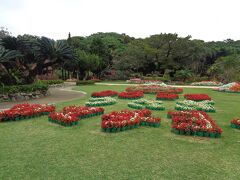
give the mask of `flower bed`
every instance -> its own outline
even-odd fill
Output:
[[[222,86],[223,84],[223,83],[216,81],[202,81],[200,82],[196,82],[190,84],[193,86]]]
[[[49,118],[48,118],[50,122],[56,123],[61,125],[64,126],[70,126],[77,125],[79,123],[79,119],[75,114],[71,114],[69,113],[65,114],[61,112],[59,113],[55,112],[51,112],[53,113],[50,113]]]
[[[235,119],[231,120],[231,127],[233,128],[240,129],[240,119]]]
[[[135,128],[137,128],[141,125],[156,127],[159,127],[160,125],[160,118],[151,117],[151,111],[150,111],[146,109],[142,109],[144,110],[139,110],[131,111],[127,110],[119,111],[118,112],[114,111],[108,114],[102,115],[102,120],[101,127],[104,132],[117,132]]]
[[[85,103],[86,106],[104,106],[116,104],[117,100],[116,102],[116,99],[109,97],[102,97],[100,98],[90,98],[88,102]]]
[[[146,94],[155,94],[161,92],[173,93],[177,93],[178,94],[183,92],[183,89],[181,88],[177,88],[165,85],[141,85],[137,86],[131,86],[126,88],[127,93],[128,92],[137,91],[141,91]]]
[[[216,91],[225,92],[236,93],[240,93],[240,83],[234,82],[232,83],[230,83],[219,87],[214,89]]]
[[[104,108],[100,107],[94,107],[78,106],[68,106],[63,108],[63,113],[65,114],[69,113],[74,114],[81,119],[85,118],[94,117],[92,116],[102,115],[104,112]]]
[[[104,109],[100,107],[92,107],[74,106],[67,106],[63,108],[62,112],[52,112],[49,116],[49,121],[55,123],[59,124],[63,126],[71,126],[76,125],[78,124],[80,119],[87,118],[99,115],[101,115],[104,113]]]
[[[128,102],[128,107],[135,109],[144,109],[144,108],[152,110],[165,110],[165,107],[163,105],[161,101],[150,101],[145,99],[141,99],[139,100],[135,100],[129,103]]]
[[[159,92],[156,97],[157,100],[174,100],[179,99],[179,95],[177,94],[163,92]]]
[[[18,104],[7,110],[1,112],[0,115],[0,122],[7,121],[16,121],[24,119],[27,119],[43,115],[46,115],[50,113],[51,112],[55,111],[55,106],[51,105],[32,104],[27,104],[27,103],[25,104]]]
[[[137,84],[165,84],[161,81],[157,80],[143,80],[139,78],[134,78],[126,81],[128,82],[126,83]]]
[[[119,93],[118,98],[123,99],[138,99],[143,97],[144,95],[142,91],[132,91],[130,92],[123,92]]]
[[[133,84],[131,83],[136,84],[140,84],[144,81],[142,79],[138,78],[134,78],[130,79],[125,82],[129,83]]]
[[[216,138],[221,137],[222,131],[222,129],[218,127],[218,126],[214,120],[206,113],[202,111],[182,111],[178,112],[168,112],[168,116],[172,119],[172,132],[182,135],[191,135],[196,136],[207,137]]]
[[[138,99],[140,100],[135,100],[129,103],[128,102],[128,107],[135,109],[144,109],[144,108],[152,110],[157,110],[161,111],[165,110],[165,108],[162,103],[162,101],[151,101],[144,99]]]
[[[206,94],[184,94],[184,98],[188,100],[199,101],[209,100],[210,102],[212,100],[211,97],[210,97]]]
[[[128,107],[135,109],[143,109],[146,107],[144,105],[135,103],[133,102],[129,102],[128,105]]]
[[[118,92],[110,90],[105,90],[107,91],[94,92],[90,95],[93,97],[111,97],[119,95],[118,94]]]
[[[178,101],[176,104],[175,109],[178,110],[182,111],[182,110],[186,111],[187,110],[198,110],[208,112],[216,112],[215,108],[211,105],[215,102],[211,101],[207,101],[209,100],[198,102],[190,100],[185,100],[183,101]]]

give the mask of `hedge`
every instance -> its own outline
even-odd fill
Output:
[[[7,86],[3,87],[5,88],[1,87],[0,90],[0,94],[7,94],[22,93],[26,93],[38,91],[46,91],[48,90],[48,86],[47,84],[39,83],[35,83],[33,84],[25,85],[21,85]]]
[[[37,83],[43,83],[41,84],[51,85],[60,84],[64,83],[64,81],[60,79],[55,79],[57,80],[38,80]]]
[[[95,83],[95,81],[93,80],[79,80],[81,81],[77,81],[76,84],[76,85],[80,86],[78,85],[91,85]]]

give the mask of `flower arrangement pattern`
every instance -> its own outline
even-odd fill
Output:
[[[90,107],[95,106],[104,106],[116,104],[117,100],[113,98],[109,97],[101,97],[99,98],[90,98],[88,102],[85,103],[86,106],[92,106]]]
[[[168,112],[168,117],[172,119],[172,132],[177,133],[175,134],[188,135],[201,136],[214,138],[216,137],[220,137],[222,133],[222,130],[210,116],[206,113],[202,111],[197,111],[193,110],[195,111],[184,111],[176,112],[172,111]]]
[[[163,92],[159,92],[156,97],[156,100],[174,100],[179,99],[179,95],[178,94]]]
[[[128,103],[128,107],[135,109],[144,109],[144,108],[152,110],[165,110],[165,108],[162,103],[162,101],[152,101],[144,99],[138,99],[140,100],[135,100],[131,102]]]
[[[240,129],[240,119],[238,118],[234,119],[232,119],[231,122],[231,127],[233,128]]]
[[[51,112],[55,111],[55,107],[54,105],[42,104],[44,105],[38,104],[30,104],[26,103],[24,104],[19,104],[15,105],[11,108],[0,112],[0,122],[9,121],[16,121],[24,119],[27,119],[43,115],[46,115],[50,113]]]
[[[177,93],[178,94],[183,92],[183,89],[182,88],[178,88],[166,85],[141,85],[137,86],[131,86],[126,88],[127,93],[128,92],[135,91],[141,91],[146,94],[155,94],[161,92],[173,93]]]
[[[213,89],[216,91],[225,92],[236,93],[240,93],[240,83],[238,82],[231,82],[233,83],[226,84],[217,88]]]
[[[55,123],[65,126],[71,126],[76,125],[78,124],[80,119],[88,118],[91,117],[103,114],[104,112],[104,108],[100,107],[93,107],[75,106],[65,106],[62,111],[58,113],[59,112],[54,112],[50,113],[49,117],[49,121]]]
[[[133,91],[129,92],[122,92],[118,94],[118,98],[123,99],[139,99],[143,97],[144,97],[144,95],[142,91]]]
[[[142,110],[138,110],[132,111],[128,110],[116,111],[110,112],[112,113],[102,115],[102,118],[101,127],[104,132],[115,132],[124,131],[129,129],[138,128],[142,125],[146,126],[159,127],[160,125],[160,118],[152,117],[151,115],[151,111],[147,110],[148,109],[144,109]]]
[[[210,97],[206,94],[184,94],[184,98],[188,100],[197,101],[202,101],[206,100],[211,101],[212,100],[211,97]]]
[[[179,111],[186,110],[198,110],[208,112],[216,112],[216,110],[212,104],[214,104],[214,102],[213,101],[209,101],[207,100],[198,102],[190,100],[182,100],[184,101],[180,101],[176,102],[175,110],[181,110]]]
[[[202,81],[200,82],[196,82],[190,84],[193,86],[222,86],[223,84],[223,83],[216,81]]]
[[[93,97],[97,97],[95,98],[100,97],[111,97],[119,95],[118,94],[118,92],[110,90],[105,90],[107,91],[94,92],[90,95]]]

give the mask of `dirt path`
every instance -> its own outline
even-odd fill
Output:
[[[213,89],[217,87],[215,86],[197,86],[183,85],[168,85],[174,87],[189,88],[203,88],[208,89],[206,88],[210,89]],[[140,84],[118,84],[104,83],[94,83],[97,85],[104,85],[115,86],[113,85],[120,86],[122,85],[127,86],[137,86]]]
[[[4,102],[0,103],[0,110],[8,109],[9,108],[16,104],[23,103],[37,103],[42,104],[51,103],[55,103],[69,101],[73,100],[78,99],[85,96],[87,94],[84,92],[72,90],[73,87],[76,87],[70,84],[64,87],[58,88],[50,88],[49,91],[49,95],[45,97],[37,99],[25,100],[26,101],[8,102]]]

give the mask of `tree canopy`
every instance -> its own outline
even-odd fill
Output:
[[[143,39],[136,39],[125,34],[109,33],[98,33],[85,37],[78,36],[74,37],[69,36],[67,40],[58,40],[56,41],[46,37],[40,37],[29,35],[25,35],[14,37],[6,30],[2,28],[0,39],[0,82],[7,84],[22,84],[34,82],[36,75],[44,74],[44,70],[50,66],[56,69],[68,70],[74,77],[81,79],[87,79],[94,75],[95,77],[106,78],[106,72],[108,77],[120,74],[119,79],[123,77],[127,77],[127,73],[138,73],[144,76],[146,75],[153,74],[163,77],[167,77],[173,80],[179,80],[184,81],[192,77],[202,77],[215,78],[224,81],[239,81],[239,72],[240,40],[236,41],[229,39],[224,41],[210,42],[205,42],[201,40],[192,39],[191,36],[184,37],[180,37],[176,34],[166,33],[157,34]]]

